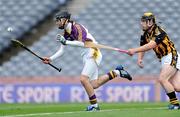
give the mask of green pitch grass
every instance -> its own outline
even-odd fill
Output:
[[[0,104],[0,117],[180,117],[180,110],[168,110],[167,107],[168,103],[102,103],[100,104],[101,110],[102,111],[94,112],[88,112],[84,111],[87,104],[83,103],[77,103],[67,104],[63,103],[65,104]]]

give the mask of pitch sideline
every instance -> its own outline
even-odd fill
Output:
[[[47,115],[57,114],[56,115],[58,114],[60,115],[67,114],[72,114],[83,113],[87,113],[87,111],[73,111],[71,112],[57,112],[45,113],[41,113],[27,114],[12,115],[10,115],[0,116],[1,117],[22,117],[33,116],[31,117],[35,116],[39,116],[38,115],[40,116]],[[128,109],[108,109],[97,111],[95,112],[102,112],[115,111],[119,111],[123,110],[121,111],[128,110],[139,110],[136,108],[132,108]],[[166,109],[166,107],[159,107],[155,108],[145,108],[142,110],[159,110]]]

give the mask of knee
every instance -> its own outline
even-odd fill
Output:
[[[180,92],[180,86],[177,84],[173,84],[173,86],[176,92]]]
[[[176,92],[180,92],[180,88],[178,87],[174,87],[174,88]]]
[[[82,85],[86,84],[87,81],[88,83],[88,78],[85,76],[80,76],[80,81]]]
[[[94,89],[96,89],[100,87],[101,85],[98,79],[96,80],[95,80],[92,82],[91,83]]]
[[[99,88],[99,86],[100,85],[96,84],[94,85],[93,86],[94,90],[95,89]]]
[[[158,82],[161,84],[163,84],[168,81],[166,78],[160,76],[158,79]]]

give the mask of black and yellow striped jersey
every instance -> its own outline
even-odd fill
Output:
[[[177,56],[177,52],[173,42],[172,42],[167,34],[161,27],[156,24],[152,26],[149,30],[145,31],[144,32],[141,36],[140,42],[140,46],[142,46],[146,44],[152,40],[156,42],[157,45],[158,46],[153,49],[156,54],[156,56],[160,59],[164,56],[170,53],[172,53],[173,56]]]

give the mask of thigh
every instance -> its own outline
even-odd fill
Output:
[[[160,80],[164,79],[162,80],[168,80],[174,76],[177,70],[177,69],[171,66],[172,65],[164,64],[162,67],[159,78]]]
[[[171,83],[176,85],[176,84],[180,86],[180,55],[178,51],[178,58],[176,66],[177,70],[177,71],[174,76],[173,75],[169,81],[171,82]]]
[[[178,58],[176,68],[179,70],[180,70],[180,55],[178,51]],[[179,72],[180,72],[180,71],[179,71]]]
[[[175,58],[176,56],[171,53],[165,56],[161,59],[161,65],[162,69],[161,70],[159,79],[162,80],[168,80],[174,76],[177,70],[177,68],[176,68],[178,64],[177,58],[176,60]]]
[[[172,76],[169,80],[173,86],[178,87],[180,87],[180,71],[179,70],[174,74],[176,75]]]
[[[98,67],[94,59],[92,58],[88,58],[90,59],[86,59],[84,65],[84,67],[81,73],[81,74],[89,77],[89,80],[94,80],[98,78]]]

